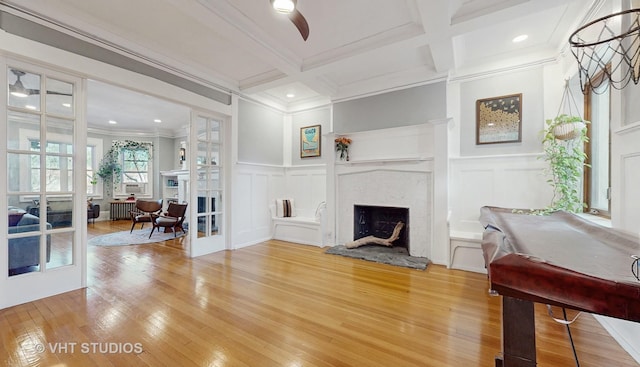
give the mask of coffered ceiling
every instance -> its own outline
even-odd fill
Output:
[[[310,26],[310,36],[305,42],[287,17],[272,10],[268,0],[13,0],[0,2],[14,5],[106,41],[224,89],[265,101],[287,110],[450,78],[461,77],[485,71],[552,60],[567,44],[568,36],[597,4],[597,0],[299,0],[298,7]],[[514,43],[512,38],[524,34],[529,36],[524,42]]]

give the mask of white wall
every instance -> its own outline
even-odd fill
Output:
[[[449,143],[449,224],[451,232],[468,237],[476,242],[483,230],[479,221],[480,207],[493,206],[513,208],[544,208],[550,204],[552,193],[543,171],[546,165],[542,158],[541,132],[547,118],[551,118],[557,113],[561,98],[564,81],[559,65],[549,64],[526,69],[515,70],[481,78],[453,80],[448,87],[448,112],[454,122],[450,128]],[[522,93],[522,142],[476,145],[476,100],[517,93]],[[450,261],[456,268],[483,270],[482,250],[478,244],[464,248],[452,254]]]
[[[253,102],[243,101],[234,105],[239,111],[233,127],[236,150],[233,154],[235,163],[232,168],[232,221],[231,248],[243,248],[270,239],[273,234],[270,208],[275,206],[275,199],[282,198],[293,199],[298,217],[313,218],[319,204],[326,201],[326,156],[334,154],[332,149],[326,150],[327,141],[322,141],[323,147],[320,157],[301,159],[299,151],[300,127],[321,124],[323,135],[330,126],[330,107],[297,112],[295,114],[275,113],[272,109]],[[271,129],[266,137],[257,142],[255,133],[247,134],[249,130],[260,129]],[[246,147],[257,143],[258,147]],[[262,123],[264,117],[268,123]]]
[[[640,143],[640,103],[640,86],[630,83],[623,91],[611,90],[611,180],[611,223],[614,228],[619,228],[639,234],[640,222]],[[640,333],[640,323],[638,323],[598,316],[597,318],[626,351],[640,363],[640,341],[637,337]]]

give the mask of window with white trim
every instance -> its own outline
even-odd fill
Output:
[[[119,161],[121,168],[121,172],[118,178],[115,179],[119,182],[116,186],[116,196],[139,196],[148,197],[152,196],[153,185],[152,178],[152,151],[153,147],[152,143],[146,142],[138,142],[128,140],[115,142],[113,146],[119,148]]]

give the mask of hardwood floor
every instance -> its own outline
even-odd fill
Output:
[[[115,247],[89,247],[88,288],[6,309],[0,311],[0,363],[9,366],[286,366],[494,366],[493,356],[500,351],[500,298],[489,296],[486,276],[432,265],[425,271],[390,266],[325,254],[322,248],[272,241],[239,250],[222,252],[193,259],[184,256],[185,238],[157,244]],[[571,327],[582,366],[638,366],[590,315],[585,314]],[[565,327],[550,320],[542,305],[536,305],[539,366],[575,366]],[[129,222],[99,222],[89,225],[90,236],[129,228]]]

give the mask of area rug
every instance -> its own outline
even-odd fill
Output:
[[[328,249],[325,253],[360,259],[397,266],[407,267],[415,269],[424,270],[430,261],[429,258],[409,256],[407,248],[401,247],[388,247],[373,245],[367,245],[352,249],[348,249],[343,245],[337,245]]]
[[[135,230],[131,233],[127,231],[116,232],[92,238],[88,240],[88,245],[99,246],[116,246],[133,245],[153,243],[165,241],[174,238],[173,232],[165,233],[161,230],[159,233],[156,229],[150,239],[149,236],[152,228],[145,229]],[[181,232],[177,232],[177,238],[184,236],[185,234]]]

